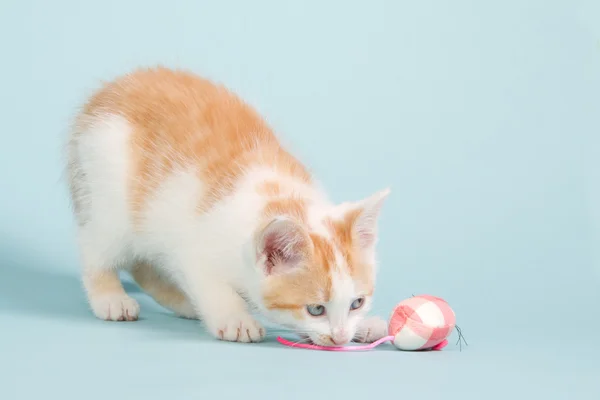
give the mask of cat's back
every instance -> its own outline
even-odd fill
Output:
[[[181,171],[193,171],[202,185],[202,194],[197,209],[206,211],[222,198],[233,191],[236,184],[252,166],[261,166],[293,179],[308,182],[312,179],[304,166],[280,146],[270,127],[255,110],[227,88],[190,72],[157,67],[137,70],[106,83],[88,99],[76,119],[69,143],[69,167],[71,178],[71,190],[76,210],[83,210],[82,204],[95,197],[95,204],[103,204],[103,199],[111,195],[111,202],[106,201],[108,209],[115,209],[113,203],[118,199],[126,199],[119,208],[124,213],[140,214],[157,190]]]
[[[111,117],[120,117],[130,124],[134,138],[134,144],[144,146],[144,142],[161,142],[181,151],[190,152],[190,145],[202,141],[205,147],[258,140],[265,143],[277,141],[266,122],[254,109],[225,87],[190,72],[159,67],[153,68],[139,69],[108,82],[88,99],[77,119],[78,126],[86,128],[90,122]],[[76,129],[80,133],[84,133],[87,129]]]

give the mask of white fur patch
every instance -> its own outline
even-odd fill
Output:
[[[417,350],[427,343],[427,339],[423,338],[410,329],[410,327],[406,326],[399,332],[395,336],[394,341],[394,345],[402,350],[411,351]]]
[[[90,205],[86,211],[87,221],[80,231],[79,239],[85,262],[100,268],[111,268],[123,263],[130,257],[129,247],[132,241],[129,206],[127,199],[127,181],[129,174],[129,139],[132,129],[126,120],[119,116],[109,115],[96,121],[88,131],[78,136],[74,145],[79,161],[79,169],[83,173],[88,189],[86,203]]]

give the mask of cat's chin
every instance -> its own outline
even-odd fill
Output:
[[[311,345],[328,346],[328,344],[322,343],[321,342],[317,340],[313,340],[313,338],[308,335],[304,334],[300,334],[298,335],[300,338],[302,343],[310,344]],[[331,345],[330,343],[329,346]]]
[[[321,338],[317,337],[313,338],[308,335],[304,334],[299,334],[300,338],[302,339],[302,343],[327,347],[335,347],[339,346],[335,344],[324,335],[319,335],[323,337]]]

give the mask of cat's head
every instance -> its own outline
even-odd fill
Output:
[[[349,343],[356,335],[358,324],[370,310],[375,283],[376,268],[375,245],[377,241],[377,222],[381,207],[390,190],[386,189],[360,202],[343,204],[333,208],[315,222],[304,223],[295,218],[277,216],[268,219],[258,231],[255,239],[256,255],[256,265],[262,274],[261,295],[261,307],[269,319],[293,330],[317,344],[329,346]]]

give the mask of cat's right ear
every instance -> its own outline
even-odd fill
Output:
[[[304,228],[295,221],[284,217],[277,217],[270,221],[258,234],[256,238],[257,264],[261,266],[265,274],[269,275],[285,273],[302,266],[310,254],[312,242]]]

